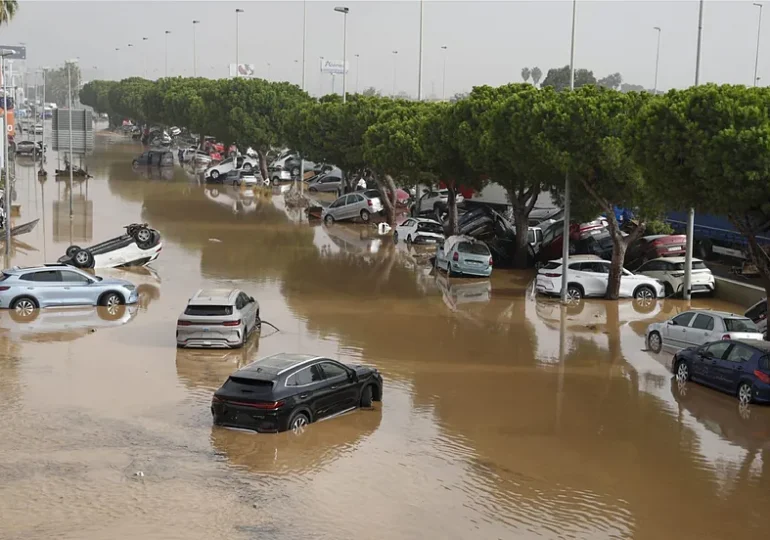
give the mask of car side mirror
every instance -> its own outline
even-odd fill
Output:
[[[700,354],[705,358],[714,358],[714,356],[713,352],[706,350],[705,350]]]
[[[349,380],[356,382],[358,382],[358,377],[357,373],[353,370],[350,370],[348,376]]]
[[[252,296],[253,297],[249,297],[249,301],[252,303],[256,302],[255,301],[254,297]]]

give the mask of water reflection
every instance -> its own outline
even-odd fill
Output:
[[[5,334],[11,339],[32,342],[64,342],[78,339],[96,331],[124,325],[133,319],[139,311],[139,305],[120,305],[109,308],[88,306],[59,308],[49,308],[34,310],[30,316],[21,316],[12,310],[0,310],[0,334]]]
[[[236,370],[258,359],[259,341],[259,335],[255,334],[249,339],[244,347],[237,349],[204,350],[192,349],[177,349],[176,356],[176,365],[177,375],[184,384],[191,388],[198,388],[213,391],[219,388],[228,377]]]
[[[70,218],[69,181],[57,181],[57,200],[52,201],[53,207],[53,242],[66,242],[70,244],[91,242],[93,238],[93,201],[89,199],[88,193],[89,187],[89,179],[85,179],[81,182],[76,182],[72,197],[72,218]]]

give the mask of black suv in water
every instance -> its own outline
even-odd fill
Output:
[[[380,401],[382,397],[382,377],[376,369],[358,365],[346,365],[327,358],[310,355],[281,353],[255,361],[233,373],[214,394],[211,407],[214,423],[218,425],[253,430],[260,432],[274,432],[303,429],[307,424],[360,407],[370,407],[373,401]]]

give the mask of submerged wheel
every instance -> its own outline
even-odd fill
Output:
[[[210,174],[210,177],[215,180],[218,179],[220,174],[219,173],[217,170],[213,170]]]
[[[121,295],[115,292],[108,292],[103,295],[100,299],[100,305],[106,307],[108,311],[112,310],[113,312],[116,308],[124,303]]]
[[[657,354],[662,350],[662,340],[660,334],[656,331],[650,333],[647,340],[648,342],[648,349]]]
[[[289,422],[289,428],[297,434],[301,434],[310,422],[310,420],[306,413],[300,412],[292,416]]]
[[[34,299],[27,297],[22,297],[14,300],[10,306],[12,310],[11,315],[12,319],[18,322],[29,322],[33,320],[37,317],[37,304]]]
[[[648,286],[640,286],[634,293],[634,298],[640,300],[652,300],[656,298],[656,295],[652,288]]]
[[[368,408],[372,406],[373,396],[372,387],[371,385],[367,385],[362,392],[360,404],[361,408]]]
[[[327,214],[324,219],[326,225],[333,225],[335,221],[334,217],[331,214]]]
[[[362,210],[361,211],[360,216],[362,220],[364,223],[368,223],[370,220],[370,213],[368,210],[364,209]]]
[[[738,396],[739,402],[743,405],[747,405],[751,403],[752,399],[752,388],[750,384],[743,382],[739,387],[738,392]]]
[[[690,378],[689,368],[686,362],[682,360],[680,360],[676,368],[676,377],[677,381],[682,382],[687,382]]]
[[[569,284],[567,289],[567,296],[569,300],[574,301],[578,301],[582,300],[583,296],[583,291],[581,287],[577,285]]]
[[[94,257],[88,250],[81,249],[75,253],[73,257],[73,261],[76,267],[81,268],[89,268],[93,267],[94,263]]]

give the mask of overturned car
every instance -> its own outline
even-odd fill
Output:
[[[162,248],[161,236],[157,230],[149,228],[146,224],[132,224],[125,227],[125,234],[87,248],[83,248],[74,245],[67,248],[65,255],[58,260],[59,263],[67,264],[80,268],[112,268],[134,266],[144,266],[157,259]]]

